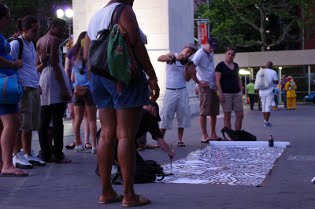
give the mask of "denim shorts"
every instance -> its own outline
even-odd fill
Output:
[[[96,75],[91,72],[92,88],[92,95],[95,103],[98,109],[106,108],[123,109],[141,107],[148,104],[149,100],[149,95],[148,82],[146,78],[144,73],[142,72],[138,78],[133,79],[129,85],[121,84],[121,88],[120,93],[117,89],[118,82],[116,81],[110,80],[102,76]]]

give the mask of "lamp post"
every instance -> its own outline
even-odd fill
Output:
[[[69,42],[71,38],[71,19],[73,16],[73,10],[70,8],[68,8],[64,10],[62,9],[58,9],[56,12],[56,14],[58,18],[62,18],[67,17],[64,19],[68,20],[68,28]]]

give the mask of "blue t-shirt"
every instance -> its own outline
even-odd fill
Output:
[[[10,53],[11,52],[11,48],[9,43],[0,33],[0,56],[7,60],[11,61],[15,60],[14,59]],[[1,66],[0,70],[0,73],[4,74],[8,76],[10,76],[17,73],[18,72],[14,69],[10,68],[3,68]]]
[[[88,73],[86,67],[82,67],[82,61],[78,61],[74,63],[72,67],[72,73],[74,74],[75,82],[73,83],[73,87],[75,87],[77,85],[82,86],[86,86],[90,87],[90,82],[88,77]]]

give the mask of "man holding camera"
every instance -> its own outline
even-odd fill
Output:
[[[166,91],[164,96],[163,105],[161,116],[160,129],[164,139],[166,129],[171,129],[173,119],[176,112],[176,116],[178,124],[178,147],[186,147],[182,140],[184,129],[185,128],[190,126],[190,115],[189,100],[188,93],[186,87],[186,82],[190,80],[187,72],[185,67],[190,63],[189,57],[194,54],[197,50],[196,46],[191,43],[187,43],[183,49],[180,53],[171,53],[160,56],[158,59],[159,62],[167,62],[166,73]]]

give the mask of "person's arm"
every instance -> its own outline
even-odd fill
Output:
[[[89,51],[90,43],[91,41],[89,36],[87,32],[86,34],[84,43],[83,54],[83,58],[86,64],[87,63],[88,65],[88,61]]]
[[[219,98],[220,102],[224,102],[224,97],[222,92],[221,81],[220,83],[221,77],[221,72],[217,72],[217,70],[215,73],[215,77],[216,85],[219,96]]]
[[[50,54],[49,56],[50,62],[53,68],[54,73],[58,82],[61,87],[62,91],[62,96],[65,100],[69,100],[70,98],[70,96],[67,90],[66,84],[63,76],[62,71],[60,67],[59,58],[59,39],[52,37],[49,42],[50,48]]]
[[[241,93],[242,91],[242,82],[239,74],[238,76],[238,80]]]
[[[71,72],[71,80],[74,84],[75,80],[75,77],[73,69]]]
[[[161,62],[171,62],[175,57],[175,55],[170,53],[167,54],[163,55],[162,55],[158,57],[158,61]]]
[[[165,141],[163,138],[159,138],[155,140],[159,143],[160,147],[171,159],[174,158],[175,154],[175,151],[172,149],[170,147]]]
[[[71,70],[71,62],[69,58],[67,56],[65,59],[65,66],[64,70],[65,70],[67,76],[70,77],[71,73],[72,73]]]
[[[10,61],[2,57],[0,57],[0,67],[3,68],[7,68],[18,69],[22,67],[23,65],[21,60]]]
[[[11,51],[11,55],[12,55],[15,61],[9,61],[5,59],[2,60],[2,63],[6,66],[0,66],[6,68],[10,68],[17,69],[22,68],[23,64],[22,65],[22,60],[19,60],[18,57],[20,48],[19,46],[19,42],[16,40],[12,40],[14,41],[10,42]],[[9,62],[6,62],[7,61]]]
[[[146,49],[140,37],[140,31],[136,17],[132,9],[129,5],[126,5],[123,10],[119,19],[119,23],[125,28],[130,44],[133,49],[134,54],[137,60],[143,68],[144,72],[148,75],[149,79],[149,83],[151,94],[151,100],[156,101],[159,96],[160,89],[159,88],[157,81],[157,77],[155,73],[154,69],[151,63]]]

